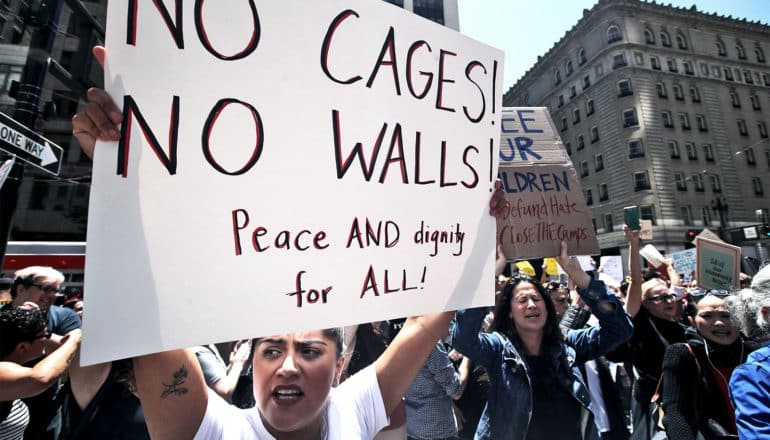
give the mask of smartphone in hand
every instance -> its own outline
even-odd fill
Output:
[[[640,230],[641,228],[639,216],[639,210],[638,206],[629,206],[624,208],[625,224],[632,230]]]

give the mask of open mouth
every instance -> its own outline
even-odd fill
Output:
[[[273,389],[272,396],[273,400],[277,403],[281,405],[289,405],[297,402],[304,397],[304,393],[300,387],[296,386],[290,385],[288,386],[277,386]]]
[[[526,314],[525,317],[527,319],[535,319],[540,317],[541,316],[540,313],[529,313],[531,314]]]

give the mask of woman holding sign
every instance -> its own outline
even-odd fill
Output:
[[[595,431],[590,410],[591,398],[578,368],[581,363],[602,355],[630,338],[633,328],[618,299],[599,281],[591,279],[581,268],[576,258],[567,258],[567,244],[563,242],[559,263],[575,283],[579,294],[599,320],[599,325],[591,328],[569,331],[565,337],[561,332],[554,304],[542,285],[530,277],[515,277],[508,282],[497,299],[491,333],[478,333],[487,310],[480,308],[459,311],[453,333],[453,347],[488,370],[490,382],[488,402],[476,433],[476,439],[514,439],[589,438]]]

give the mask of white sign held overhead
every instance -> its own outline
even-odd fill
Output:
[[[203,2],[178,2],[180,22],[164,23],[161,4],[128,10],[128,2],[109,2],[105,88],[123,110],[122,139],[116,146],[97,145],[89,217],[86,283],[93,292],[84,323],[83,360],[92,363],[199,344],[345,325],[488,304],[494,302],[495,220],[488,214],[499,154],[503,53],[382,1],[264,1],[247,2],[206,2],[202,31],[193,18]]]

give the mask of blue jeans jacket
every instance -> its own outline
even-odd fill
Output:
[[[743,439],[770,439],[770,343],[750,354],[746,362],[736,367],[732,374],[729,386],[731,395],[736,411],[736,419],[739,437]]]
[[[484,308],[460,310],[452,334],[454,348],[487,369],[490,382],[487,405],[478,426],[475,439],[479,440],[494,439],[526,439],[532,412],[532,401],[531,378],[526,363],[510,339],[499,333],[480,333],[479,329],[486,312]],[[571,393],[585,409],[581,428],[582,432],[597,432],[592,428],[591,399],[578,367],[582,363],[607,353],[630,338],[634,328],[618,299],[607,291],[602,281],[592,280],[587,290],[578,292],[599,320],[599,325],[581,330],[570,330],[561,346],[553,349],[550,354],[555,365],[566,363],[567,368],[561,371],[571,371],[571,377],[560,379],[569,386]],[[598,308],[599,302],[610,302],[615,304],[613,312]]]

